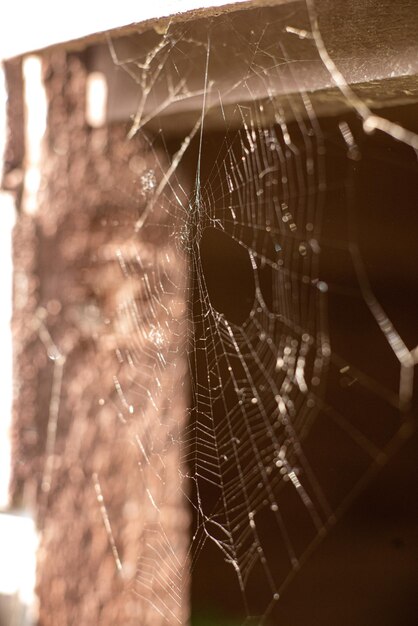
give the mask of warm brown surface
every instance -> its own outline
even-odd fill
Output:
[[[16,193],[16,205],[19,206],[21,197],[23,181],[23,163],[25,154],[24,135],[24,109],[23,86],[22,63],[21,59],[15,59],[4,64],[4,70],[5,82],[7,86],[8,99],[6,104],[8,124],[8,133],[3,161],[1,168],[1,188]]]
[[[141,174],[155,168],[155,159],[140,140],[126,141],[125,127],[92,130],[85,124],[85,73],[79,57],[57,53],[45,63],[45,79],[49,103],[48,128],[42,170],[43,181],[39,209],[35,216],[20,215],[14,235],[15,288],[14,299],[15,380],[14,431],[12,493],[14,504],[34,510],[41,532],[37,582],[41,626],[138,624],[156,626],[162,621],[154,606],[163,601],[178,619],[187,614],[187,603],[174,600],[163,574],[171,566],[169,552],[174,547],[179,562],[185,558],[188,522],[178,484],[179,452],[170,442],[170,425],[182,423],[184,412],[183,361],[172,356],[180,347],[184,336],[179,330],[184,313],[182,294],[185,273],[179,256],[163,273],[179,290],[167,296],[177,319],[170,324],[162,312],[152,312],[152,294],[159,286],[156,280],[147,291],[139,272],[124,281],[116,256],[118,249],[126,262],[135,264],[134,253],[140,256],[143,264],[154,268],[157,275],[174,246],[163,226],[166,215],[163,205],[154,211],[158,226],[134,235],[131,226],[146,204],[147,194],[137,181]],[[168,364],[158,370],[161,386],[159,393],[154,391],[157,368],[156,349],[150,334],[149,320],[165,325],[165,345],[158,348]],[[134,376],[125,363],[117,363],[115,349],[125,356],[127,346],[138,341]],[[115,374],[134,412],[131,416],[115,394]],[[118,572],[110,537],[103,522],[106,512],[123,570]],[[122,308],[124,303],[134,303],[142,315],[136,324]],[[150,574],[147,557],[155,562],[153,550],[167,551]],[[148,462],[135,441],[136,435],[147,453]],[[57,350],[63,355],[54,361],[47,358]],[[52,434],[55,416],[57,425],[56,442]],[[141,386],[153,395],[154,406]],[[103,508],[97,499],[103,495]]]

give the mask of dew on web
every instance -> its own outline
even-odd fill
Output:
[[[171,24],[147,51],[131,44],[129,57],[117,54],[118,42],[110,42],[113,60],[137,82],[140,102],[130,132],[156,133],[165,146],[169,162],[137,235],[153,221],[153,206],[169,193],[168,211],[177,216],[176,226],[168,226],[178,253],[187,255],[188,275],[184,296],[188,304],[189,322],[182,330],[187,347],[191,392],[190,422],[177,432],[178,440],[169,440],[182,450],[181,486],[193,510],[193,539],[184,568],[196,577],[211,561],[214,545],[222,557],[216,568],[231,568],[241,593],[241,615],[252,623],[265,622],[280,614],[277,600],[316,542],[327,533],[363,480],[384,458],[408,421],[413,383],[414,343],[408,347],[375,295],[355,230],[358,217],[353,196],[359,175],[356,170],[370,141],[365,133],[379,128],[388,138],[416,148],[417,134],[373,112],[349,85],[325,47],[313,1],[297,15],[303,27],[296,27],[290,8],[272,9],[271,20],[247,19],[238,14],[188,25]],[[307,57],[327,87],[334,84],[341,94],[346,112],[333,118],[323,118],[308,76],[297,65]],[[391,383],[363,367],[360,352],[375,350],[398,364]],[[374,412],[385,403],[383,425],[370,428],[362,423],[366,418],[358,403],[367,396]],[[353,333],[338,319],[351,309],[363,335],[350,346],[339,337]],[[328,465],[317,454],[321,440],[332,467],[345,478],[329,481]],[[155,361],[159,360],[160,331],[151,325]],[[346,269],[333,268],[333,250],[345,257]],[[363,334],[370,325],[379,329],[366,349]],[[153,284],[156,304],[164,297],[160,282]],[[139,179],[145,194],[150,185],[147,173]],[[347,458],[345,469],[338,469],[337,456]],[[178,115],[179,131],[169,127]],[[210,588],[217,603],[216,583]],[[346,401],[347,393],[360,399]],[[232,64],[219,66],[228,57]]]

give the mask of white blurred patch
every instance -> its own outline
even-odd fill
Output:
[[[16,626],[25,626],[31,624],[34,617],[33,613],[35,609],[35,598],[36,554],[38,546],[38,538],[33,520],[28,516],[0,513],[0,596],[13,598],[13,602],[4,605],[9,608],[4,608],[1,617],[9,619],[8,624],[16,624]],[[11,615],[4,614],[7,610]]]
[[[10,434],[12,411],[12,339],[11,330],[13,270],[12,261],[12,232],[15,221],[15,208],[13,194],[0,191],[0,214],[1,218],[0,237],[0,344],[1,348],[0,359],[0,623],[16,626],[29,626],[35,622],[36,603],[34,594],[38,540],[34,522],[29,516],[3,512],[9,507],[9,487],[11,464],[11,441]],[[4,75],[0,68],[0,161],[2,165],[5,147],[6,127],[6,92],[4,82]]]
[[[106,121],[107,101],[107,97],[108,91],[106,79],[104,74],[100,72],[92,72],[87,76],[86,95],[86,119],[89,125],[96,128],[104,125]]]
[[[22,205],[25,212],[32,214],[37,211],[37,196],[40,185],[40,165],[42,153],[42,142],[46,127],[47,107],[47,101],[42,79],[42,66],[40,58],[35,56],[30,56],[25,59],[23,63],[25,114],[25,175],[23,201]]]

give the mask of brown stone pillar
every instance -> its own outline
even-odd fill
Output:
[[[188,614],[187,591],[183,573],[187,549],[189,520],[180,483],[179,433],[185,417],[185,261],[173,235],[177,218],[171,196],[159,188],[165,154],[142,137],[127,140],[127,127],[90,128],[85,120],[86,70],[81,56],[55,52],[44,62],[48,112],[39,204],[35,215],[19,215],[14,237],[15,286],[14,301],[15,382],[12,496],[15,505],[34,509],[41,535],[36,588],[39,598],[39,622],[42,626],[149,625],[186,623]],[[152,209],[142,228],[135,228],[144,210],[152,202]]]

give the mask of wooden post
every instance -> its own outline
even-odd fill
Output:
[[[184,422],[186,395],[184,384],[185,296],[186,276],[185,261],[171,236],[177,216],[169,208],[170,198],[164,194],[154,201],[153,224],[136,232],[134,227],[159,182],[164,157],[138,136],[128,142],[126,125],[92,129],[86,122],[86,72],[82,57],[61,52],[52,53],[44,62],[44,79],[49,105],[38,208],[34,215],[20,213],[14,235],[15,286],[14,291],[15,393],[12,491],[13,505],[34,510],[40,531],[37,579],[40,625],[45,626],[62,624],[147,625],[186,623],[188,615],[187,591],[183,576],[188,540],[188,519],[179,480],[180,456],[177,432]]]

